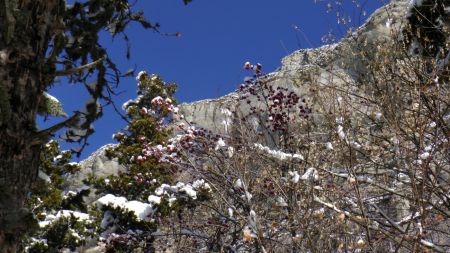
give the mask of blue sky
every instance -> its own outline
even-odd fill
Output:
[[[132,48],[130,61],[125,58],[126,47],[119,37],[112,41],[106,32],[102,37],[102,41],[109,50],[110,56],[123,71],[136,67],[137,72],[141,70],[161,75],[165,81],[178,83],[177,99],[181,102],[186,102],[222,96],[236,89],[246,75],[241,66],[247,61],[263,63],[264,71],[269,72],[279,67],[282,58],[298,49],[322,46],[321,38],[331,30],[338,38],[344,36],[349,26],[357,27],[377,8],[384,4],[382,0],[359,0],[360,7],[354,5],[355,0],[341,0],[344,5],[336,5],[337,0],[196,0],[186,6],[179,0],[139,0],[133,8],[137,10],[143,10],[149,21],[161,23],[161,31],[171,33],[180,32],[182,37],[162,36],[150,31],[146,31],[136,25],[131,26],[127,32],[130,39]],[[96,131],[89,141],[90,145],[85,149],[81,158],[86,157],[101,146],[112,142],[111,135],[125,126],[125,122],[109,107],[103,117],[94,124]],[[62,102],[66,111],[70,113],[83,105],[87,99],[86,93],[81,91],[81,86],[67,84],[62,80],[49,91]],[[119,107],[127,100],[136,96],[136,82],[134,78],[126,78],[121,81],[118,91],[124,92],[114,99]],[[349,25],[337,25],[337,12],[349,16],[352,21]],[[330,1],[332,10],[327,13],[327,5]],[[364,10],[368,15],[361,15]],[[70,147],[63,144],[64,149]]]

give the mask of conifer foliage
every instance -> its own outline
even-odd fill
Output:
[[[106,178],[98,179],[91,181],[98,189],[98,193],[106,196],[99,199],[98,205],[104,216],[101,228],[105,230],[110,229],[113,233],[105,232],[105,241],[107,248],[114,252],[120,251],[127,252],[133,249],[140,247],[147,251],[153,248],[153,237],[151,233],[157,229],[157,220],[168,211],[165,201],[158,196],[153,195],[156,188],[163,184],[171,184],[174,180],[173,175],[177,172],[175,167],[159,162],[158,153],[150,153],[150,149],[157,146],[160,150],[166,143],[171,132],[166,126],[177,110],[173,96],[176,89],[176,84],[166,84],[158,75],[149,75],[145,72],[140,72],[137,77],[138,85],[138,97],[125,103],[123,107],[130,122],[126,128],[113,136],[119,143],[116,147],[107,151],[109,156],[118,158],[119,162],[128,168],[125,172]]]
[[[102,109],[105,104],[111,104],[119,79],[125,76],[108,56],[108,49],[101,43],[100,34],[107,30],[113,39],[119,36],[130,45],[125,29],[132,23],[138,23],[145,29],[160,33],[160,24],[147,21],[142,11],[134,10],[134,1],[122,0],[82,0],[78,1],[48,0],[23,1],[19,0],[0,0],[0,152],[0,252],[12,252],[21,251],[21,239],[30,229],[30,211],[23,207],[30,188],[37,177],[42,147],[59,131],[65,131],[61,137],[66,141],[78,143],[82,148],[73,151],[79,153],[86,144],[87,139],[94,131],[93,124],[102,114]],[[90,96],[83,107],[68,115],[61,111],[60,104],[47,93],[59,77],[63,77],[70,83],[77,83],[81,89],[85,89]],[[37,122],[38,115],[47,116],[65,116],[65,118],[45,129],[39,129]],[[126,50],[126,57],[130,58],[130,50]],[[189,4],[190,0],[183,0],[184,4]]]
[[[26,237],[23,241],[26,251],[39,253],[59,251],[63,249],[75,250],[79,246],[83,245],[87,239],[93,236],[95,231],[95,223],[87,213],[87,208],[83,201],[83,197],[89,193],[89,189],[82,189],[78,192],[68,191],[64,191],[65,178],[69,175],[76,173],[80,168],[78,164],[70,161],[72,157],[72,152],[67,150],[61,152],[59,143],[52,140],[43,147],[41,154],[41,164],[39,169],[38,180],[32,185],[30,195],[25,205],[32,211],[38,222],[37,227],[34,233]]]
[[[28,252],[52,252],[65,249],[75,250],[87,244],[97,245],[106,252],[131,252],[137,249],[147,252],[155,252],[155,241],[158,231],[169,229],[167,217],[174,215],[181,217],[183,212],[193,208],[208,198],[211,188],[202,179],[189,183],[178,182],[180,163],[184,159],[177,151],[173,139],[168,138],[173,135],[170,125],[174,117],[180,117],[174,96],[176,84],[167,84],[157,75],[149,75],[143,71],[138,74],[138,95],[136,99],[126,102],[123,107],[129,121],[128,127],[113,136],[119,143],[105,151],[110,158],[117,158],[120,164],[125,165],[126,171],[104,178],[90,177],[86,182],[95,192],[96,200],[92,203],[87,203],[83,197],[89,195],[89,188],[81,189],[77,192],[64,191],[64,178],[77,172],[79,168],[78,164],[69,162],[71,155],[70,151],[59,151],[59,143],[52,141],[46,144],[41,156],[42,162],[39,179],[34,186],[28,205],[39,220],[39,230],[24,240]]]

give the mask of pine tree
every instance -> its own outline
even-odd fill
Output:
[[[153,233],[162,226],[162,219],[173,213],[181,213],[184,209],[194,205],[197,196],[188,196],[196,190],[192,185],[181,183],[175,183],[179,174],[176,161],[180,159],[169,139],[172,134],[172,129],[169,124],[174,117],[178,117],[178,109],[174,95],[176,84],[167,84],[157,75],[149,75],[145,72],[141,72],[138,76],[138,97],[123,104],[130,122],[124,130],[113,136],[120,144],[106,152],[111,157],[117,157],[120,163],[126,167],[127,171],[104,178],[91,178],[91,182],[101,197],[96,201],[96,205],[101,212],[102,218],[100,230],[108,252],[129,252],[138,249],[148,252],[155,252],[155,237]]]
[[[172,121],[174,117],[180,117],[174,96],[176,84],[167,84],[157,75],[148,75],[145,71],[138,74],[138,97],[127,102],[123,106],[129,123],[127,127],[112,136],[118,143],[105,151],[110,158],[116,158],[127,170],[101,179],[91,174],[86,183],[91,186],[76,192],[65,190],[65,179],[79,170],[78,164],[70,162],[72,151],[60,151],[59,143],[51,141],[42,148],[39,178],[33,185],[26,205],[38,219],[38,228],[24,240],[27,252],[52,252],[64,250],[78,250],[87,243],[91,245],[96,244],[108,252],[130,252],[136,250],[155,252],[155,232],[173,228],[163,220],[174,215],[181,217],[185,211],[195,207],[203,200],[208,199],[210,187],[201,180],[192,184],[178,182],[180,166],[184,158],[179,154],[173,138]],[[83,198],[89,194],[93,188],[98,199],[88,206]]]
[[[159,32],[159,24],[146,21],[142,12],[134,11],[128,0],[97,0],[75,1],[69,6],[65,0],[38,0],[34,1],[0,0],[0,157],[0,252],[15,252],[21,250],[20,239],[31,227],[28,222],[32,219],[30,211],[23,207],[32,183],[37,179],[41,149],[57,131],[67,129],[63,137],[66,141],[80,143],[82,147],[86,144],[86,138],[93,133],[92,123],[102,115],[101,102],[110,103],[114,87],[123,76],[115,64],[108,57],[108,50],[100,43],[99,34],[106,29],[113,37],[121,36],[128,41],[125,31],[126,27],[133,22],[141,24],[143,28]],[[89,92],[90,97],[85,106],[62,121],[46,129],[38,129],[36,122],[38,114],[46,116],[61,113],[48,107],[48,97],[46,93],[52,87],[57,77],[66,76],[70,83],[79,83]],[[185,5],[191,1],[184,0]]]
[[[83,245],[86,241],[95,235],[97,225],[87,212],[88,208],[83,201],[83,197],[89,193],[89,189],[84,189],[77,192],[70,191],[64,193],[64,188],[65,178],[69,175],[76,173],[80,168],[78,163],[70,162],[72,156],[72,152],[67,150],[61,152],[59,143],[53,140],[44,145],[40,156],[41,162],[38,174],[38,179],[33,184],[30,191],[30,196],[27,198],[26,207],[30,209],[38,221],[35,231],[23,239],[26,251],[39,253],[50,252],[56,252],[66,249],[74,250],[79,246]]]

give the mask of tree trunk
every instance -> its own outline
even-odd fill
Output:
[[[36,117],[39,103],[44,91],[53,80],[49,76],[50,69],[46,66],[46,55],[49,43],[55,32],[55,26],[61,15],[61,4],[64,8],[64,1],[58,0],[0,0],[0,157],[0,252],[20,252],[21,238],[32,229],[35,222],[30,212],[23,207],[32,182],[36,179],[39,163],[40,148],[43,141],[37,141]]]

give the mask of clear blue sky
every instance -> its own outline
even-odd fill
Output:
[[[266,72],[270,72],[280,66],[281,58],[298,49],[322,46],[321,37],[332,30],[338,38],[344,36],[348,25],[337,25],[336,11],[347,14],[352,20],[350,26],[357,27],[377,8],[384,4],[382,0],[359,0],[361,7],[355,7],[354,0],[341,0],[345,3],[340,6],[333,0],[196,0],[186,6],[179,0],[140,0],[133,8],[137,10],[143,10],[148,20],[160,23],[162,32],[182,32],[180,38],[159,35],[153,32],[144,30],[135,24],[127,30],[132,45],[131,58],[128,62],[125,57],[126,47],[119,37],[113,42],[106,32],[102,37],[104,44],[108,47],[110,56],[123,71],[136,67],[137,72],[143,69],[150,73],[159,73],[167,82],[176,82],[179,86],[177,97],[179,101],[186,102],[222,96],[236,89],[246,74],[241,68],[245,61],[258,62],[262,63]],[[105,111],[105,115],[94,124],[96,130],[81,158],[86,157],[102,145],[112,142],[111,135],[126,125],[110,107]],[[84,105],[87,99],[86,93],[81,91],[81,85],[68,85],[62,80],[49,92],[64,103],[65,110],[69,113]],[[118,91],[124,92],[114,99],[120,108],[124,101],[136,97],[136,82],[134,78],[126,78],[121,81]],[[332,11],[327,14],[328,2],[332,4]],[[368,13],[364,18],[361,9]],[[64,149],[70,147],[63,144]],[[294,30],[295,25],[300,30]]]

